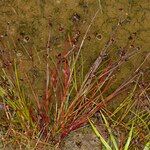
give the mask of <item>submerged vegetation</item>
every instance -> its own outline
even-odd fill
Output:
[[[98,1],[99,7],[88,24],[84,24],[84,30],[80,31],[76,29],[72,32],[67,30],[68,34],[63,37],[63,44],[57,45],[59,38],[54,36],[52,31],[53,27],[49,21],[47,41],[40,51],[27,34],[21,31],[18,39],[14,41],[13,33],[7,27],[7,33],[0,37],[0,110],[1,114],[0,118],[0,125],[1,129],[0,134],[0,146],[5,149],[11,147],[14,149],[53,149],[54,147],[61,148],[61,144],[71,132],[90,124],[95,133],[100,140],[101,144],[100,149],[122,149],[126,150],[131,149],[149,149],[150,129],[150,103],[149,92],[150,88],[149,79],[149,68],[147,69],[147,64],[150,56],[150,52],[145,51],[143,59],[140,64],[134,61],[135,66],[132,70],[130,75],[126,75],[125,71],[120,76],[120,69],[125,68],[131,59],[136,60],[138,54],[143,54],[140,46],[136,43],[137,33],[133,33],[126,37],[127,41],[121,47],[117,47],[120,31],[124,30],[124,26],[130,22],[130,18],[127,14],[113,22],[112,30],[107,33],[102,34],[98,32],[94,33],[97,41],[101,41],[106,34],[110,35],[104,38],[103,47],[97,49],[96,57],[88,64],[90,53],[83,48],[86,43],[92,39],[89,34],[93,29],[94,23],[99,14],[103,14],[101,1]],[[75,24],[76,28],[80,24],[81,16],[77,13],[73,13],[69,19]],[[24,21],[19,27],[19,31],[26,26]],[[36,38],[36,29],[32,30],[34,37],[34,41]],[[59,25],[59,32],[63,32],[64,28]],[[93,44],[91,44],[90,48],[98,48]],[[60,11],[55,8],[56,15]],[[17,12],[13,5],[12,7],[13,11]],[[83,3],[80,2],[80,7],[83,7]],[[92,119],[97,125],[92,124]],[[84,10],[87,7],[84,3]],[[42,10],[44,5],[40,5]],[[57,47],[53,48],[53,43]],[[54,49],[62,49],[59,51]]]

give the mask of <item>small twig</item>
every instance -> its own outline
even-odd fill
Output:
[[[34,44],[33,46],[36,52],[36,54],[41,65],[41,60],[39,54],[39,52],[38,52],[36,47],[35,46]],[[41,52],[41,51],[40,50],[40,52]],[[34,56],[34,55],[33,54],[33,56]]]
[[[34,97],[36,103],[39,110],[40,110],[41,107],[39,101],[37,94],[36,94],[30,81],[27,74],[25,74],[25,76],[27,80],[27,82],[28,82]]]
[[[98,0],[99,4],[99,7],[102,15],[103,12],[101,2],[101,0]]]
[[[142,91],[139,96],[144,95],[145,95],[145,96],[150,103],[150,99],[149,95],[148,95],[146,90],[147,90],[150,85],[150,84],[145,88],[143,88],[139,83],[138,85]]]
[[[47,53],[46,66],[46,100],[48,97],[48,91],[50,79],[50,75],[49,64],[48,60],[49,60],[50,46],[50,32],[49,30],[49,34],[47,46],[46,49],[47,47]]]
[[[32,58],[28,51],[22,42],[20,42],[20,44],[23,48],[30,59],[32,59]]]
[[[136,70],[135,72],[138,72],[142,66],[146,61],[147,59],[150,55],[150,53],[148,53],[144,60]]]
[[[74,67],[78,59],[82,48],[85,40],[90,29],[99,11],[100,10],[97,10],[91,21],[91,22],[87,28],[87,29],[84,35],[82,40],[77,54],[75,59],[73,63],[73,65]],[[71,75],[73,72],[72,70],[72,72]]]

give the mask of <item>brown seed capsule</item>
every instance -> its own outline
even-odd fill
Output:
[[[25,38],[28,42],[30,38],[27,36]]]
[[[132,44],[131,43],[130,48],[134,48],[134,45]]]
[[[119,8],[120,11],[123,11],[123,8]]]
[[[116,39],[112,38],[110,40],[112,43],[116,41],[114,40]]]
[[[138,47],[135,49],[139,50],[142,48]]]
[[[79,14],[75,13],[74,13],[72,17],[72,19],[74,22],[78,22],[81,18]]]
[[[60,53],[56,56],[60,57],[61,55],[61,53]]]
[[[83,142],[80,141],[76,142],[76,144],[80,149],[82,145],[82,143]]]
[[[61,32],[65,29],[64,28],[60,26],[59,29],[60,33]]]
[[[131,36],[128,37],[129,40],[133,40],[133,37]]]
[[[135,32],[132,34],[135,36],[138,34]]]
[[[88,36],[87,39],[89,42],[91,40],[91,36]]]
[[[52,24],[50,20],[49,20],[48,24],[51,28],[52,26]]]

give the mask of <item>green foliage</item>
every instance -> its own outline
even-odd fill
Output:
[[[103,139],[103,137],[98,130],[94,125],[90,119],[89,120],[91,126],[93,130],[96,135],[100,140],[100,142],[104,145],[107,150],[113,150],[111,149],[119,150],[119,148],[115,137],[112,132],[107,120],[106,119],[102,112],[101,111],[101,115],[103,119],[107,129],[110,136],[110,141],[112,142],[113,146],[113,147],[110,145],[108,143],[104,137]],[[133,123],[129,133],[128,138],[123,149],[124,150],[128,150],[132,139],[133,129]]]
[[[144,148],[144,150],[149,150],[150,148],[150,142],[147,142]]]

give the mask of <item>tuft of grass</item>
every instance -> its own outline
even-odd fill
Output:
[[[90,119],[89,118],[89,122],[93,130],[96,135],[100,140],[100,142],[107,148],[105,149],[111,150],[112,150],[112,149],[107,142],[99,132]]]
[[[91,126],[93,130],[96,135],[100,140],[100,141],[102,144],[103,145],[104,145],[106,149],[111,150],[113,149],[118,150],[120,149],[118,145],[115,137],[112,132],[107,120],[106,119],[102,112],[101,111],[101,115],[103,119],[107,129],[110,136],[110,139],[106,141],[105,137],[104,139],[103,137],[98,130],[94,125],[90,119],[88,119]],[[128,150],[132,139],[133,129],[133,123],[131,128],[126,142],[124,148],[121,149],[125,150]],[[113,145],[112,146],[110,145],[109,144],[107,141],[111,141]]]
[[[108,95],[107,93],[113,82],[113,74],[118,67],[125,61],[120,59],[117,64],[112,63],[108,63],[105,67],[102,65],[105,61],[102,56],[106,49],[106,45],[104,49],[92,65],[89,70],[83,78],[83,81],[79,85],[80,72],[82,76],[83,74],[82,64],[81,67],[81,71],[78,71],[77,64],[78,55],[74,55],[67,57],[66,54],[61,54],[58,59],[54,59],[54,57],[47,57],[46,68],[46,79],[45,88],[43,92],[43,98],[40,100],[38,94],[32,84],[29,77],[26,73],[22,76],[19,72],[22,68],[19,69],[19,64],[15,59],[11,74],[7,73],[7,70],[3,70],[6,79],[8,84],[12,86],[8,88],[2,87],[0,89],[0,96],[3,103],[6,106],[5,111],[7,115],[7,121],[9,122],[9,126],[15,130],[20,130],[25,133],[29,137],[37,134],[41,140],[42,137],[47,141],[57,139],[60,141],[68,135],[72,131],[88,123],[87,118],[92,116],[96,112],[101,109],[108,106],[113,99],[115,97],[130,84],[133,79],[137,77],[137,75],[134,76],[126,82],[121,85],[114,91]],[[24,78],[24,82],[20,82],[20,78]],[[110,40],[107,49],[112,43]],[[130,57],[128,54],[126,57]]]
[[[150,142],[147,142],[145,145],[144,150],[149,150],[150,148]]]
[[[128,138],[124,148],[124,150],[128,150],[130,144],[132,139],[133,129],[133,123],[132,126],[130,130]]]
[[[118,150],[119,150],[118,145],[112,132],[110,126],[109,128],[109,124],[102,112],[101,113],[102,117],[106,126],[110,136],[110,138],[113,144],[115,149]]]
[[[111,87],[115,84],[114,74],[116,73],[118,68],[137,52],[135,50],[127,53],[122,57],[115,61],[115,62],[109,58],[105,58],[114,43],[114,36],[116,31],[120,26],[121,23],[118,23],[104,47],[100,52],[97,58],[90,67],[89,70],[84,73],[84,63],[82,58],[81,51],[87,35],[94,20],[99,11],[97,11],[88,27],[78,48],[72,47],[70,52],[63,51],[59,54],[57,56],[50,51],[50,32],[45,52],[46,56],[43,65],[45,74],[42,85],[44,85],[42,91],[42,97],[40,97],[35,85],[32,84],[32,81],[27,72],[25,71],[24,60],[13,55],[10,55],[13,64],[7,68],[2,68],[2,78],[5,79],[7,84],[2,84],[0,87],[0,101],[4,106],[3,110],[6,114],[5,125],[4,125],[7,129],[5,136],[6,140],[10,135],[10,142],[15,143],[19,143],[21,139],[19,139],[18,135],[27,142],[31,139],[36,141],[35,148],[41,141],[45,143],[52,140],[55,144],[60,142],[72,131],[73,131],[89,123],[88,119],[98,111],[107,108],[110,104],[119,94],[133,85],[137,86],[137,83],[134,84],[133,81],[139,79],[139,73],[135,72],[132,77],[125,81],[114,90],[110,91]],[[114,146],[117,150],[117,143],[113,135],[106,118],[102,115]],[[110,149],[110,147],[103,137],[98,133],[94,125],[90,122],[96,133],[107,147]],[[128,147],[130,143],[133,130],[132,128],[129,136],[126,147]],[[39,53],[37,51],[38,60],[42,63]],[[31,58],[29,51],[24,46],[24,49]],[[112,114],[115,115],[122,107],[121,105],[120,108]],[[131,107],[128,107],[127,115],[130,111]],[[132,99],[133,94],[127,99]],[[124,115],[121,119],[121,122],[124,118]],[[12,49],[8,49],[11,53]],[[124,106],[127,106],[126,101]],[[2,62],[3,64],[3,57]]]
[[[147,107],[141,105],[141,103],[145,103],[149,106],[149,102],[148,104],[149,99],[147,91],[148,87],[149,89],[149,84],[145,85],[145,88],[141,88],[140,80],[144,81],[141,83],[145,83],[142,75],[140,74],[136,81],[134,81],[135,83],[132,90],[131,91],[125,100],[123,100],[112,112],[112,109],[108,111],[108,108],[104,108],[103,110],[109,119],[109,122],[106,118],[102,112],[100,112],[100,118],[102,118],[105,127],[107,128],[109,137],[108,139],[104,138],[103,137],[94,124],[91,120],[89,120],[90,124],[91,124],[92,128],[97,136],[98,137],[99,137],[102,144],[108,147],[108,144],[111,148],[116,149],[126,149],[126,150],[134,148],[141,149],[149,149],[149,137],[150,139],[149,124],[150,117],[149,112],[149,107],[145,108]],[[126,131],[130,131],[127,140],[126,137],[127,135]],[[122,136],[121,138],[120,134],[124,134],[123,138]],[[112,131],[116,130],[114,135]],[[111,128],[110,126],[111,123]]]

